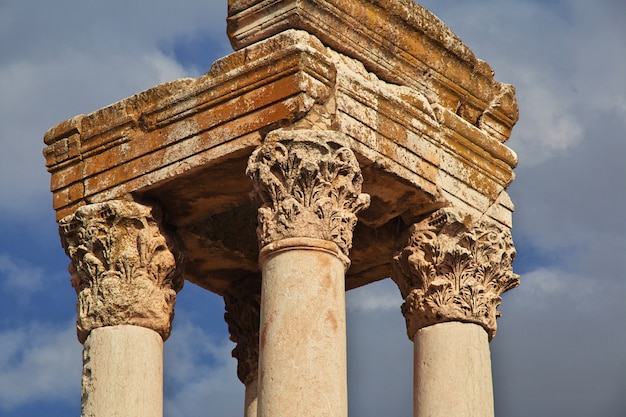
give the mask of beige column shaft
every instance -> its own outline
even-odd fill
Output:
[[[258,383],[256,379],[251,382],[245,386],[244,412],[244,417],[257,417],[258,399]]]
[[[300,417],[347,416],[347,384],[344,262],[337,256],[335,243],[313,239],[288,239],[291,246],[269,251],[262,261],[262,282],[258,409],[260,417]],[[313,241],[318,246],[305,245]]]
[[[128,325],[120,325],[93,329],[84,344],[83,357],[83,379],[82,388],[83,392],[82,417],[117,417],[121,416],[148,417],[162,416],[163,412],[163,340],[157,332],[143,327]]]
[[[490,353],[487,332],[480,326],[472,323],[450,322],[425,327],[417,331],[414,338],[414,417],[493,417],[494,413]]]

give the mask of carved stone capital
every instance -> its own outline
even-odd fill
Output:
[[[175,258],[172,240],[166,236],[159,224],[152,208],[137,203],[124,201],[110,201],[80,207],[74,214],[65,217],[59,221],[59,230],[63,246],[71,261],[69,268],[72,284],[78,294],[77,311],[77,331],[79,340],[83,343],[92,329],[100,327],[127,324],[145,327],[157,332],[166,340],[170,333],[176,294],[182,288],[183,282],[179,266],[182,259]]]
[[[434,324],[449,321],[475,322],[485,328],[491,341],[497,331],[496,318],[501,314],[497,309],[501,301],[501,294],[519,285],[519,276],[512,271],[512,263],[516,253],[509,230],[489,221],[472,222],[471,217],[451,208],[445,208],[437,211],[419,223],[412,226],[408,244],[394,257],[392,277],[399,287],[404,300],[402,311],[407,321],[407,332],[411,341],[418,329]]]
[[[281,239],[296,237],[316,238],[335,242],[346,257],[352,245],[352,233],[357,221],[357,213],[369,206],[369,195],[361,193],[363,180],[358,162],[354,154],[347,146],[345,135],[337,132],[305,130],[291,131],[275,131],[268,134],[265,143],[254,152],[249,160],[247,174],[252,178],[254,186],[252,197],[259,206],[257,233],[261,247]]]
[[[226,312],[224,316],[230,334],[230,338],[236,345],[232,352],[232,356],[238,360],[237,374],[242,383],[247,386],[257,379],[258,373],[259,339],[261,286],[261,277],[257,275],[242,279],[232,284],[224,296]]]

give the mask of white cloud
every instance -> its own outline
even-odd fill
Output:
[[[20,328],[0,330],[0,410],[10,411],[32,403],[60,402],[67,404],[79,404],[82,361],[82,345],[76,340],[75,322],[64,325],[32,322]],[[226,339],[215,340],[196,325],[178,320],[172,335],[164,345],[165,413],[166,417],[218,415],[226,417],[241,415],[243,408],[243,387],[236,375],[236,361],[229,355],[234,345]]]
[[[44,2],[35,7],[23,2],[0,3],[0,39],[3,58],[0,62],[0,192],[0,210],[18,219],[39,214],[50,207],[49,176],[46,172],[42,155],[43,135],[48,128],[78,114],[87,113],[163,82],[190,75],[195,68],[184,69],[168,51],[176,41],[191,40],[201,32],[220,40],[215,45],[228,44],[224,31],[226,2],[187,1],[183,4],[164,1],[146,2],[80,2],[64,0],[52,3]]]
[[[545,267],[521,275],[521,286],[505,294],[501,308],[504,316],[498,322],[498,333],[491,345],[497,413],[512,417],[536,415],[616,416],[623,412],[624,402],[621,389],[626,381],[626,333],[620,331],[626,314],[626,282],[607,281],[593,275],[586,275],[578,271],[565,272],[560,267]]]
[[[61,326],[37,322],[32,322],[20,328],[0,330],[0,409],[8,410],[37,401],[62,402],[80,402],[81,356],[82,347],[76,338],[75,323],[67,324]]]
[[[44,271],[41,267],[33,266],[24,261],[12,257],[5,253],[0,253],[0,287],[4,291],[11,293],[18,291],[18,294],[23,294],[27,295],[33,292],[43,289],[44,285]]]
[[[185,72],[176,62],[155,50],[140,54],[129,51],[112,55],[103,54],[98,60],[82,51],[73,51],[67,55],[59,54],[56,60],[25,61],[15,62],[0,68],[0,121],[0,191],[5,197],[0,200],[0,208],[18,217],[31,216],[43,208],[38,202],[49,195],[48,187],[49,179],[42,154],[43,145],[43,135],[48,128],[65,119],[81,113],[86,113],[149,87],[165,81],[186,76]]]
[[[592,315],[598,307],[597,303],[603,293],[614,291],[619,288],[612,283],[605,280],[590,279],[571,272],[567,272],[557,265],[556,266],[544,267],[522,274],[520,278],[521,284],[509,296],[513,298],[514,308],[518,308],[522,305],[532,305],[535,311],[540,309],[551,310],[556,303],[562,303],[567,300],[579,312]]]
[[[526,166],[533,166],[548,160],[555,155],[563,152],[578,144],[583,138],[583,128],[580,121],[572,110],[578,103],[572,103],[567,99],[567,95],[555,90],[549,83],[553,82],[535,73],[526,72],[516,83],[521,110],[521,119],[519,129],[515,131],[514,141],[511,142],[519,156],[520,163]]]
[[[626,43],[622,42],[626,35],[626,20],[623,2],[608,0],[591,4],[587,1],[552,2],[505,0],[484,0],[479,3],[455,0],[445,2],[424,0],[420,3],[433,11],[482,59],[486,60],[496,71],[496,80],[511,83],[516,87],[520,108],[520,120],[514,129],[509,146],[517,152],[521,167],[533,167],[574,150],[584,140],[594,140],[588,135],[601,135],[602,129],[589,129],[587,117],[591,112],[608,111],[606,104],[619,106],[626,94],[626,81],[623,75],[626,71]]]
[[[562,271],[548,268],[540,268],[522,275],[522,284],[519,289],[514,290],[520,292],[524,292],[529,297],[543,297],[556,295],[571,288],[575,277],[570,276]]]

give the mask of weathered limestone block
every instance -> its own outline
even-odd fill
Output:
[[[305,30],[334,50],[362,62],[368,70],[387,82],[412,87],[423,93],[434,103],[438,103],[455,114],[486,131],[500,142],[507,140],[518,117],[518,109],[513,86],[494,81],[491,66],[475,57],[472,51],[438,18],[412,0],[229,0],[227,31],[233,47],[237,50],[290,28]]]
[[[491,339],[496,335],[496,318],[501,314],[498,310],[502,293],[519,285],[519,276],[512,271],[512,264],[515,254],[510,231],[490,221],[473,221],[470,216],[452,208],[445,208],[436,212],[411,228],[408,243],[394,258],[392,277],[399,287],[404,300],[402,311],[407,321],[407,334],[412,341],[418,329],[439,323],[453,321],[476,323],[483,327]]]
[[[258,131],[290,123],[308,112],[315,102],[326,100],[335,76],[334,71],[325,58],[323,45],[312,37],[295,36],[291,33],[277,36],[216,61],[208,73],[196,79],[181,79],[160,85],[89,114],[76,116],[50,129],[44,136],[46,164],[52,176],[53,206],[57,213],[57,220],[71,213],[81,204],[119,199],[132,192],[177,179],[199,168],[213,166],[236,156],[248,156],[261,141],[262,134]]]
[[[75,214],[65,217],[59,221],[59,226],[62,244],[71,260],[70,266],[71,282],[78,295],[77,312],[77,330],[79,340],[84,343],[91,330],[104,326],[135,325],[154,330],[165,340],[170,333],[176,294],[182,287],[183,283],[179,269],[181,258],[176,259],[173,241],[164,232],[158,222],[158,217],[153,208],[136,203],[124,201],[111,201],[79,207]]]
[[[336,243],[346,257],[352,245],[352,234],[357,221],[356,214],[369,206],[369,195],[360,193],[363,181],[358,162],[352,151],[347,146],[347,141],[343,134],[335,132],[308,130],[274,131],[267,135],[264,145],[255,151],[250,158],[247,173],[252,179],[254,184],[253,198],[259,206],[257,231],[260,248],[281,239],[296,237],[304,237],[327,240]]]
[[[351,138],[350,146],[359,158],[365,172],[372,170],[372,177],[365,180],[366,189],[383,174],[390,173],[396,179],[389,186],[372,189],[373,206],[386,214],[374,216],[372,211],[363,213],[362,221],[368,224],[379,225],[398,215],[405,215],[407,222],[437,208],[451,204],[468,211],[478,218],[484,213],[510,228],[513,206],[504,191],[514,178],[513,169],[518,162],[515,153],[481,129],[471,124],[413,88],[391,84],[380,79],[366,69],[358,61],[328,50],[329,59],[336,68],[335,113],[332,118],[332,128],[347,134]],[[394,211],[393,207],[405,192],[407,202]],[[395,190],[395,198],[384,197],[391,190]],[[402,188],[403,182],[408,182],[410,187]],[[377,197],[382,199],[379,209]]]

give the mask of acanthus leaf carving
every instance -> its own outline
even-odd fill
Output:
[[[491,221],[483,220],[474,224],[469,216],[465,215],[459,210],[444,207],[421,222],[413,225],[407,245],[394,257],[392,277],[399,287],[405,301],[401,309],[407,321],[407,332],[411,340],[417,329],[445,321],[460,321],[476,323],[484,327],[491,340],[495,335],[497,327],[496,318],[501,315],[497,309],[501,301],[501,294],[519,285],[519,276],[512,271],[512,264],[515,253],[510,231]]]
[[[290,237],[311,237],[335,242],[346,257],[352,245],[352,234],[357,221],[357,213],[369,206],[369,195],[361,193],[363,180],[358,162],[352,151],[347,146],[342,133],[326,131],[297,130],[293,131],[274,131],[267,135],[266,142],[253,153],[249,161],[247,173],[253,180],[254,188],[252,196],[258,205],[258,236],[261,248],[271,242]]]
[[[230,338],[236,345],[231,355],[238,360],[237,373],[240,380],[244,385],[248,385],[256,379],[258,375],[259,337],[260,315],[261,283],[261,275],[252,275],[232,283],[224,295],[225,311],[224,318],[228,326]]]
[[[183,280],[180,271],[181,255],[176,260],[173,241],[165,235],[159,224],[153,208],[132,202],[115,200],[79,207],[75,213],[60,220],[59,228],[62,244],[71,261],[69,268],[71,275],[71,282],[77,293],[77,331],[79,340],[84,343],[90,331],[98,327],[126,324],[136,325],[156,330],[165,340],[169,336],[177,292],[182,288]]]

